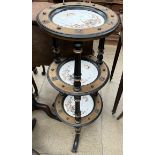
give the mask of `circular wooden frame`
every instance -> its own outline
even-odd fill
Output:
[[[103,103],[100,95],[98,93],[95,97],[95,95],[91,95],[94,101],[94,107],[91,113],[84,117],[81,117],[81,122],[80,124],[76,124],[75,117],[73,117],[67,114],[64,109],[63,106],[63,102],[66,96],[64,96],[60,94],[58,94],[58,96],[56,98],[54,106],[55,106],[56,113],[60,120],[66,124],[74,127],[78,127],[85,126],[92,123],[93,122],[98,118],[101,112],[103,107]]]
[[[42,28],[47,32],[49,32],[52,36],[63,39],[70,40],[78,41],[78,40],[82,41],[91,40],[104,37],[110,34],[116,29],[119,24],[119,19],[116,13],[110,9],[106,7],[96,4],[91,3],[79,2],[65,2],[67,3],[63,3],[55,4],[55,5],[48,8],[46,8],[39,13],[37,17],[37,21],[41,28]],[[92,11],[99,14],[100,15],[105,19],[105,23],[102,25],[101,26],[84,29],[74,29],[60,26],[56,24],[51,20],[54,15],[62,11],[69,9],[74,9],[74,8]]]
[[[60,78],[58,74],[58,70],[60,67],[62,65],[67,62],[71,60],[73,60],[73,58],[67,59],[62,62],[63,63],[58,64],[54,62],[49,66],[47,73],[47,77],[49,82],[54,88],[60,92],[64,93],[64,94],[80,96],[92,94],[96,92],[102,88],[107,82],[109,78],[109,71],[108,67],[104,61],[103,64],[99,65],[96,64],[97,58],[94,56],[86,56],[88,57],[83,57],[82,60],[86,60],[89,61],[94,64],[97,68],[99,72],[97,79],[91,83],[86,85],[81,86],[81,90],[77,92],[74,90],[74,86],[66,83]]]

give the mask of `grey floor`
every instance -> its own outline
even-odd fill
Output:
[[[116,117],[121,113],[122,109],[123,98],[122,96],[116,113],[113,117],[111,112],[118,87],[122,71],[123,60],[122,59],[122,51],[121,51],[114,75],[113,80],[107,83],[106,86],[99,91],[102,97],[104,106],[103,105],[103,110],[99,118],[92,124],[86,127],[82,128],[79,146],[78,150],[77,155],[122,155],[123,153],[122,147],[123,139],[123,119],[117,120],[116,121]],[[42,111],[33,111],[33,117],[37,118],[37,123],[32,133],[33,137],[33,148],[39,152],[43,155],[72,155],[71,150],[74,139],[74,129],[71,127],[64,124],[51,119]],[[34,76],[36,82],[39,90],[39,96],[36,101],[49,105],[51,107],[52,103],[54,102],[55,98],[58,93],[55,89],[51,87],[47,80],[46,76],[42,76],[41,73],[42,69],[38,67],[38,74]],[[108,65],[111,71],[112,64],[114,57],[116,46],[106,45],[105,48],[104,60]],[[94,41],[94,50],[97,51],[97,47],[98,41]]]

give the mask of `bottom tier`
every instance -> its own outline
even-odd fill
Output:
[[[91,123],[96,120],[99,116],[102,110],[103,104],[101,97],[99,94],[95,95],[89,95],[81,96],[80,106],[81,114],[81,122],[80,124],[76,124],[75,117],[75,107],[74,96],[69,95],[65,96],[64,96],[60,94],[56,97],[55,104],[55,109],[58,117],[65,123],[71,126],[78,127],[85,126]]]

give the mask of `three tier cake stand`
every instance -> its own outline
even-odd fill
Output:
[[[75,138],[74,143],[72,148],[72,152],[76,152],[78,146],[81,128],[95,121],[99,116],[102,110],[103,104],[100,94],[98,92],[107,82],[109,78],[109,70],[107,65],[103,60],[104,47],[105,37],[111,34],[117,27],[119,23],[119,19],[116,13],[106,7],[91,3],[77,2],[67,2],[65,3],[55,4],[48,8],[46,8],[39,13],[37,17],[37,21],[40,27],[52,36],[53,36],[53,51],[55,55],[55,59],[54,60],[49,67],[47,75],[49,83],[59,92],[54,104],[55,110],[58,117],[61,121],[75,128]],[[96,39],[99,39],[98,53],[97,57],[92,55],[82,56],[83,48],[83,44],[87,41],[92,41]],[[73,50],[74,56],[66,59],[60,56],[59,40],[65,40],[73,42]]]

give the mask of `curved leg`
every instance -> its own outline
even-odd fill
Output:
[[[59,118],[57,116],[52,113],[49,107],[50,106],[48,106],[44,104],[38,103],[35,99],[34,95],[32,93],[32,102],[33,110],[42,110],[50,117],[61,122]]]
[[[72,151],[73,153],[77,152],[77,150],[79,142],[81,129],[80,127],[78,128],[77,126],[75,129],[76,134],[75,135],[74,143],[73,144]]]
[[[120,98],[122,94],[123,88],[123,72],[121,78],[121,79],[117,93],[115,101],[112,112],[113,115],[116,111],[119,103]]]

